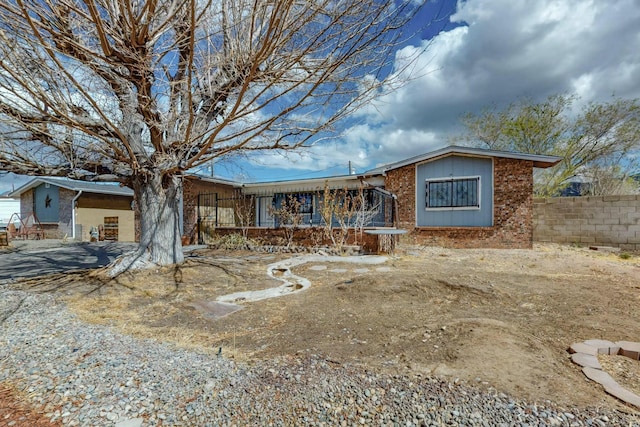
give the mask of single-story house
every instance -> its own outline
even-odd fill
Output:
[[[375,168],[359,174],[299,180],[247,183],[192,174],[185,174],[181,214],[182,239],[185,243],[206,242],[206,236],[218,231],[223,232],[250,228],[253,236],[272,236],[281,225],[276,213],[287,200],[296,200],[301,221],[298,227],[311,229],[324,223],[320,210],[327,190],[340,191],[360,197],[365,228],[396,228],[408,232],[401,238],[412,243],[460,247],[526,248],[532,247],[533,231],[533,168],[549,168],[560,162],[560,157],[498,151],[465,147],[449,146],[438,150]],[[95,227],[104,227],[105,237],[122,241],[136,241],[133,190],[111,183],[96,183],[49,177],[36,177],[8,195],[21,199],[20,215],[35,214],[45,231],[47,237],[64,237],[89,240],[89,231]]]
[[[498,151],[465,147],[449,146],[438,150],[372,169],[363,173],[344,176],[301,180],[253,183],[225,183],[233,188],[234,194],[250,199],[252,235],[260,234],[259,229],[271,229],[280,226],[273,214],[286,198],[292,197],[298,201],[303,219],[301,226],[319,225],[321,221],[317,208],[325,186],[332,190],[362,191],[366,194],[368,209],[377,210],[378,215],[369,215],[368,227],[393,227],[406,230],[405,241],[416,243],[458,247],[526,248],[532,247],[533,229],[532,211],[533,205],[533,168],[549,168],[560,162],[560,157]],[[209,205],[216,221],[209,229],[228,229],[240,226],[238,203],[221,208],[220,197],[216,196],[216,202]],[[221,182],[200,182],[203,192],[216,193],[215,187],[220,188]],[[198,224],[202,224],[205,218],[197,211]],[[202,227],[198,227],[198,237],[202,242]],[[224,216],[230,220],[221,221]]]
[[[103,239],[126,242],[134,242],[136,238],[133,190],[114,183],[99,183],[80,181],[57,177],[35,177],[20,187],[9,193],[9,197],[20,197],[20,214],[22,218],[32,218],[43,228],[45,238],[65,238],[89,241],[92,229],[96,231],[101,230]]]

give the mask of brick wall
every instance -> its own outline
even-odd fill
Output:
[[[26,191],[20,195],[20,217],[25,218],[34,212],[34,191],[31,189]]]
[[[385,179],[385,190],[389,191],[397,196],[396,205],[396,212],[397,216],[396,220],[398,228],[411,229],[415,227],[415,196],[416,192],[415,185],[416,180],[415,173],[416,169],[414,164],[389,171]]]
[[[534,228],[534,241],[573,244],[613,246],[628,250],[640,250],[640,195],[624,195],[617,196],[546,198],[535,199],[533,208]]]
[[[298,246],[314,247],[315,246],[332,246],[331,239],[323,237],[324,228],[318,227],[304,227],[295,230],[293,240],[294,244]],[[287,245],[283,228],[273,228],[251,227],[247,229],[247,238],[254,239],[265,245]],[[378,250],[378,236],[364,233],[361,235],[351,228],[348,232],[346,245],[360,245],[365,253],[376,253]],[[222,228],[220,227],[213,230],[214,236],[221,236],[231,234],[240,234],[242,231],[238,228]],[[333,231],[338,234],[338,229]]]
[[[490,227],[415,227],[415,165],[410,165],[388,172],[385,184],[385,188],[398,196],[398,227],[408,229],[409,233],[401,238],[403,242],[453,247],[529,248],[532,246],[533,232],[532,208],[533,204],[533,162],[525,160],[494,158],[494,225]]]

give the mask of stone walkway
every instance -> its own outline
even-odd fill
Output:
[[[386,262],[387,257],[381,256],[334,256],[312,255],[305,255],[297,257],[291,258],[271,264],[267,268],[267,275],[283,282],[283,284],[277,287],[264,289],[255,291],[248,291],[238,292],[221,296],[216,299],[218,302],[227,303],[236,303],[257,301],[269,298],[278,297],[307,289],[311,286],[311,282],[305,278],[294,275],[291,271],[291,268],[310,262],[321,263],[335,262],[344,263],[350,263],[370,265],[377,265]],[[326,265],[315,265],[310,268],[313,270],[327,270]],[[341,274],[348,271],[343,268],[328,270],[337,274]],[[377,271],[390,271],[389,267],[379,267]],[[359,272],[365,272],[369,269],[359,268]]]
[[[581,366],[584,374],[590,379],[602,385],[607,393],[627,403],[640,408],[640,396],[622,387],[606,372],[602,368],[597,357],[598,354],[614,355],[621,355],[636,360],[640,360],[640,342],[634,342],[624,341],[614,342],[594,339],[572,344],[569,349],[572,354],[571,358],[573,362]]]

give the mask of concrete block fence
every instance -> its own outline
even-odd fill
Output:
[[[533,240],[539,242],[548,242],[569,244],[609,246],[618,247],[624,250],[640,250],[640,195],[623,195],[615,196],[562,197],[558,198],[535,198],[533,205]]]

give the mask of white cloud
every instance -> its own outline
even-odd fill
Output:
[[[398,61],[430,44],[418,60],[416,76],[400,89],[382,98],[359,116],[359,124],[347,129],[339,141],[312,148],[312,160],[295,164],[319,170],[348,158],[366,168],[422,153],[447,144],[449,136],[459,132],[459,115],[493,105],[501,106],[525,96],[540,100],[557,93],[577,93],[583,102],[609,100],[612,94],[627,98],[640,98],[640,0],[614,0],[607,2],[588,0],[467,0],[460,1],[450,21],[464,25],[442,33],[418,46],[407,46],[396,55]]]

